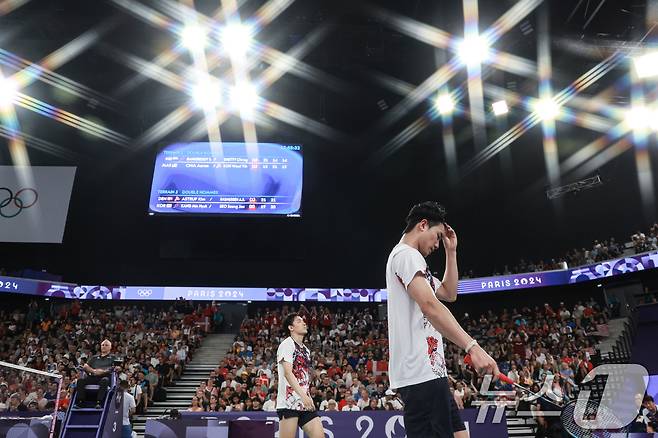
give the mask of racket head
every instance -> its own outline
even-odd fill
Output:
[[[612,430],[608,429],[590,429],[584,428],[577,424],[576,419],[576,407],[577,399],[566,404],[561,413],[560,418],[563,429],[568,435],[574,438],[610,438],[614,435],[620,433],[625,433],[628,429],[628,425],[621,428]],[[596,419],[601,418],[605,420],[617,420],[615,414],[608,409],[602,406],[598,406],[596,412]]]

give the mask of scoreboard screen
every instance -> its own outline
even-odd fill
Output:
[[[149,202],[149,215],[167,214],[240,215],[301,217],[301,207],[303,176],[302,145],[296,144],[223,142],[219,143],[201,142],[171,144],[160,151],[156,158]]]

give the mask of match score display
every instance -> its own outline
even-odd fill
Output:
[[[221,142],[223,143],[195,142],[173,144],[166,147],[157,155],[149,202],[149,214],[267,215],[275,216],[300,217],[303,179],[302,145],[294,144]]]

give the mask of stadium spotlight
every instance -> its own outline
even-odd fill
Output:
[[[655,121],[656,114],[646,107],[644,106],[634,106],[626,112],[625,123],[628,128],[635,131],[642,131],[647,130],[655,126]]]
[[[637,76],[641,79],[658,76],[658,51],[653,51],[633,58],[634,65]]]
[[[230,94],[230,102],[232,108],[239,111],[242,116],[250,116],[256,108],[258,103],[258,95],[255,86],[246,82],[240,82],[233,87]]]
[[[493,111],[496,116],[507,114],[509,110],[508,106],[505,100],[501,100],[493,103],[492,106]]]
[[[244,56],[251,46],[253,37],[253,28],[246,24],[238,22],[233,22],[228,24],[220,30],[220,40],[224,48],[224,50],[232,56]]]
[[[207,78],[198,81],[192,88],[192,97],[194,102],[197,106],[205,111],[207,111],[218,108],[223,103],[222,94],[223,90],[220,82]]]
[[[184,27],[181,33],[181,44],[190,51],[203,50],[206,45],[206,32],[204,28],[200,26],[192,24],[189,24]]]
[[[488,59],[490,54],[490,50],[489,45],[486,39],[480,35],[466,38],[458,44],[457,51],[459,57],[463,63],[469,66],[480,64]]]
[[[12,104],[16,95],[18,88],[15,81],[4,77],[0,76],[0,108],[8,107]]]
[[[555,119],[559,115],[560,111],[560,107],[553,99],[549,98],[542,98],[535,103],[534,108],[537,115],[543,120],[550,120]]]
[[[455,104],[450,94],[448,93],[444,93],[437,96],[437,98],[435,102],[435,106],[437,110],[441,115],[445,115],[449,114],[454,110]]]

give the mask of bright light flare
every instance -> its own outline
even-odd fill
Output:
[[[223,88],[221,82],[206,78],[198,81],[192,88],[192,97],[195,104],[206,111],[218,108],[223,103]]]
[[[242,116],[248,116],[252,115],[257,106],[259,98],[255,86],[246,82],[241,82],[232,88],[230,95],[230,103],[232,108],[239,111]]]
[[[506,114],[510,111],[509,110],[506,100],[499,100],[501,101],[497,101],[492,104],[492,109],[495,115],[498,116]]]
[[[467,37],[457,45],[457,53],[462,62],[468,66],[477,65],[482,63],[488,60],[490,56],[490,47],[488,41],[483,36],[479,35],[480,36]]]
[[[203,27],[196,25],[189,24],[184,27],[181,33],[181,44],[186,48],[191,51],[203,50],[205,48],[207,40],[206,37],[206,31]]]
[[[534,106],[534,109],[538,116],[543,120],[552,120],[556,118],[560,113],[560,107],[553,99],[549,98],[543,98],[536,102]]]
[[[638,106],[630,108],[626,114],[625,123],[628,128],[634,131],[644,131],[658,128],[656,120],[657,113],[644,106]]]
[[[12,104],[16,96],[18,89],[16,82],[8,78],[4,78],[0,76],[0,109],[8,107]]]
[[[227,25],[220,30],[220,37],[224,50],[232,56],[244,56],[250,48],[253,42],[253,36],[254,32],[253,27],[243,23],[235,22]]]
[[[441,115],[445,115],[450,114],[454,110],[455,104],[454,100],[449,93],[445,93],[439,95],[436,100],[435,105],[436,109]]]
[[[637,76],[641,79],[658,76],[658,51],[653,51],[640,56],[632,58]]]

